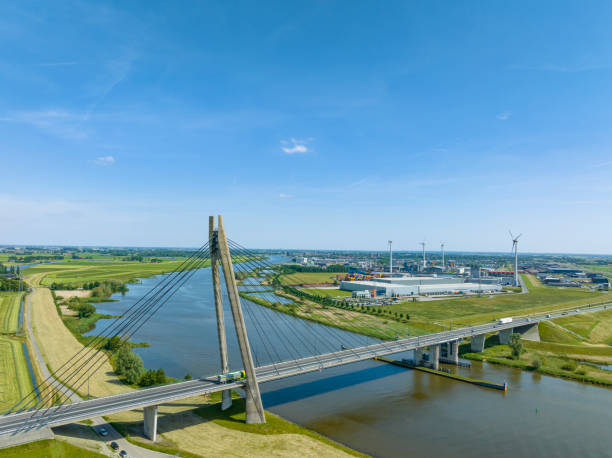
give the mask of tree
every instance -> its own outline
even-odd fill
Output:
[[[523,345],[521,341],[521,335],[518,333],[511,333],[510,338],[509,345],[512,351],[512,355],[513,359],[518,359],[522,353]]]
[[[115,335],[106,342],[105,348],[110,351],[113,351],[117,349],[121,344],[121,340],[119,336]]]
[[[80,306],[78,313],[80,318],[86,318],[91,316],[96,310],[95,306],[92,306],[94,305],[87,303],[85,303]]]
[[[142,375],[143,369],[143,364],[141,358],[133,352],[128,344],[124,344],[119,349],[115,357],[116,372],[121,375],[123,375],[127,383],[133,384],[139,381]]]

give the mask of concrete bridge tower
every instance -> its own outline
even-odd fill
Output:
[[[218,230],[211,229],[211,238],[214,244],[210,246],[211,256],[215,252],[215,260],[220,260],[223,271],[226,287],[229,299],[243,365],[246,375],[245,398],[246,408],[246,423],[250,424],[259,423],[265,423],[265,413],[263,407],[248,337],[246,329],[229,248],[221,215],[218,215]],[[224,323],[222,319],[218,325],[222,369],[227,363],[227,351],[225,340]],[[215,302],[217,309],[217,318],[222,317],[222,308],[220,300],[220,281],[217,268],[217,276],[213,275],[213,279],[215,294]],[[231,404],[231,400],[224,400],[227,409]],[[210,219],[210,225],[214,227],[214,219]],[[219,301],[217,306],[217,290],[219,294]]]

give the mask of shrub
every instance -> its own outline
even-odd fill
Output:
[[[542,365],[542,361],[541,359],[536,357],[532,362],[531,365],[534,370],[536,370],[540,369]]]
[[[576,362],[572,360],[568,360],[568,361],[564,363],[561,367],[562,370],[569,371],[575,371],[577,367],[577,363]]]
[[[523,345],[521,341],[521,335],[517,333],[512,333],[510,336],[510,340],[509,345],[512,351],[512,355],[513,359],[519,359],[523,349]]]

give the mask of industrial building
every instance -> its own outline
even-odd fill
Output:
[[[460,282],[459,279],[450,277],[397,277],[393,278],[378,278],[374,280],[358,281],[342,281],[339,289],[352,292],[369,291],[372,297],[384,296],[388,297],[401,296],[430,296],[453,295],[471,293],[489,293],[502,291],[502,287],[500,283],[490,284],[472,283]]]

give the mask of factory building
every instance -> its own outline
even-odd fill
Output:
[[[356,292],[357,291],[369,291],[375,293],[371,295],[391,297],[396,296],[414,296],[421,295],[426,296],[453,295],[471,293],[488,293],[501,291],[503,287],[499,284],[458,283],[456,279],[448,278],[438,278],[432,277],[437,281],[432,281],[430,276],[429,281],[423,277],[414,277],[415,282],[407,282],[405,278],[403,282],[398,282],[399,279],[378,279],[375,281],[342,281],[340,285],[341,290]],[[381,281],[383,280],[394,280],[392,281]]]

